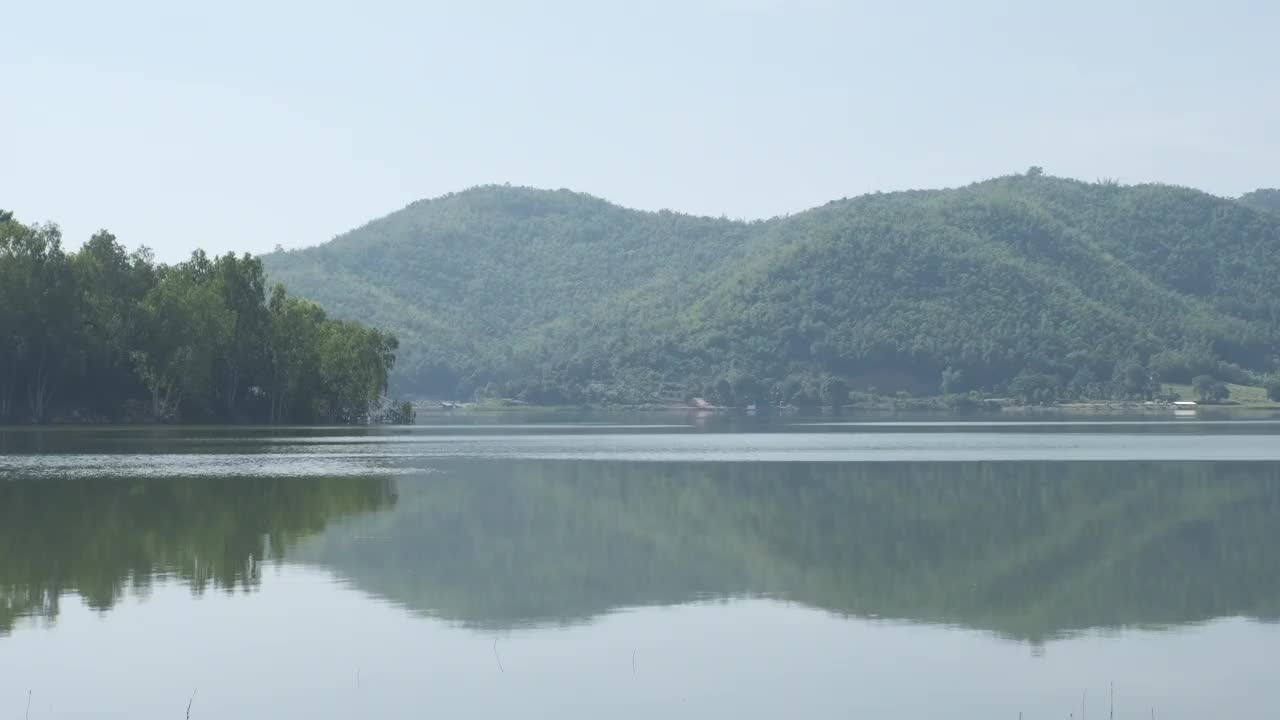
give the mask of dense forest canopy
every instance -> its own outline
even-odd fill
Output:
[[[1276,213],[1280,213],[1280,189],[1259,189],[1244,195],[1239,198],[1240,202],[1256,209]]]
[[[490,186],[419,202],[318,247],[264,256],[269,275],[339,317],[364,319],[393,329],[402,340],[402,356],[392,380],[401,392],[460,399],[499,395],[539,402],[643,402],[703,395],[726,404],[772,401],[815,404],[848,390],[914,394],[1007,393],[1033,400],[1076,398],[1151,398],[1164,382],[1186,383],[1200,375],[1260,386],[1278,370],[1280,347],[1280,218],[1250,204],[1175,186],[1077,182],[1033,170],[952,190],[876,194],[836,201],[797,215],[751,222],[629,210],[573,192]]]
[[[26,225],[0,210],[0,422],[91,420],[275,422],[356,422],[366,420],[384,393],[398,343],[393,335],[350,321],[330,318],[317,304],[291,297],[278,285],[269,292],[261,260],[248,255],[211,258],[197,250],[188,261],[172,265],[156,264],[146,249],[128,253],[111,233],[97,232],[78,252],[64,253],[60,231],[55,225]]]

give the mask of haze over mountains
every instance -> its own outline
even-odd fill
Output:
[[[1181,187],[1083,182],[1047,176],[1037,169],[956,189],[875,194],[837,201],[794,215],[750,222],[631,210],[579,193],[491,185],[419,202],[314,248],[267,255],[269,275],[338,316],[379,325],[399,334],[401,351],[392,384],[401,393],[456,398],[500,394],[538,402],[647,401],[709,391],[760,399],[812,397],[825,378],[844,378],[856,390],[923,393],[1007,390],[1017,378],[1035,378],[1055,396],[1143,396],[1161,381],[1186,381],[1198,373],[1255,384],[1277,369],[1280,346],[1280,213],[1280,192],[1259,190],[1236,201]]]

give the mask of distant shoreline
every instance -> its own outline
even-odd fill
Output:
[[[1178,409],[1173,404],[1142,401],[1118,401],[1110,400],[1056,403],[1037,405],[991,400],[972,408],[949,407],[945,397],[901,399],[886,398],[883,402],[858,402],[841,406],[840,413],[855,411],[919,411],[955,414],[1033,413],[1072,412],[1103,414],[1113,412],[1145,412],[1155,414],[1166,414]],[[440,407],[438,401],[420,401],[413,404],[420,415],[447,415],[453,413],[549,412],[572,411],[620,411],[687,412],[699,414],[832,415],[832,408],[786,406],[761,413],[753,408],[719,407],[699,407],[687,404],[661,403],[602,405],[592,404],[535,404],[508,400],[458,403],[452,408]],[[1280,410],[1280,402],[1232,402],[1220,403],[1199,403],[1189,410]]]
[[[1138,401],[1088,401],[1032,405],[1000,400],[987,400],[975,405],[964,407],[949,406],[945,397],[903,399],[885,398],[881,401],[849,403],[834,413],[831,408],[786,406],[761,413],[753,408],[703,407],[674,403],[619,404],[613,405],[585,404],[538,405],[513,400],[454,403],[452,408],[441,407],[440,401],[417,401],[412,403],[417,416],[435,418],[457,415],[493,416],[518,413],[545,415],[579,412],[600,412],[680,413],[703,416],[806,417],[836,417],[856,413],[890,413],[910,412],[957,416],[1013,415],[1018,416],[1069,414],[1087,415],[1142,414],[1156,416],[1172,416],[1178,408],[1169,403]],[[143,428],[158,429],[192,427],[231,427],[269,430],[395,426],[391,423],[375,422],[350,424],[312,423],[265,424],[254,422],[133,422],[70,417],[54,419],[44,423],[0,424],[0,429],[79,428]],[[1199,403],[1185,411],[1280,411],[1280,402],[1238,402],[1228,401],[1221,403]]]

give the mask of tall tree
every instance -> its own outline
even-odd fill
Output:
[[[157,420],[175,416],[183,399],[205,394],[212,385],[218,350],[226,346],[233,327],[233,315],[222,303],[216,288],[212,284],[206,258],[197,253],[190,262],[162,271],[159,283],[146,297],[142,306],[146,330],[143,348],[134,352],[139,374],[150,392],[152,414]]]
[[[57,388],[58,375],[80,352],[77,342],[74,286],[66,256],[61,247],[61,234],[56,225],[23,226],[13,221],[11,216],[6,218],[0,231],[0,261],[5,267],[4,278],[7,332],[8,382],[0,379],[0,400],[12,414],[14,394],[19,386],[23,389],[30,417],[38,422],[44,420]]]
[[[18,285],[12,245],[14,236],[25,229],[14,220],[11,212],[0,210],[0,421],[9,419],[12,413],[13,398],[17,383],[18,363],[20,344],[18,329],[18,299],[15,293]]]
[[[389,373],[394,362],[395,338],[373,329],[342,321],[330,321],[324,325],[320,341],[320,374],[329,398],[328,417],[329,421],[360,422],[366,419],[371,405],[386,392]]]
[[[842,379],[833,377],[826,380],[822,387],[823,400],[825,404],[832,408],[832,410],[838,413],[844,405],[848,404],[849,396],[849,388],[846,382]]]
[[[224,305],[231,315],[231,329],[225,338],[226,344],[220,353],[219,380],[219,392],[223,407],[230,418],[234,419],[242,413],[239,404],[247,378],[253,379],[262,374],[265,357],[264,349],[270,322],[265,302],[265,278],[261,262],[248,254],[239,257],[229,252],[214,261],[215,283]]]
[[[144,249],[130,255],[111,233],[100,230],[70,260],[79,296],[79,308],[85,351],[80,390],[98,400],[96,409],[108,413],[117,409],[139,386],[130,353],[138,346],[143,328],[142,302],[156,284],[156,274],[149,251]]]
[[[303,413],[294,408],[300,398],[307,397],[308,389],[318,387],[319,369],[319,355],[318,342],[325,315],[318,305],[288,297],[283,285],[275,285],[272,291],[269,308],[266,350],[270,369],[268,396],[270,401],[269,422],[276,423],[303,415],[310,420],[310,407]]]

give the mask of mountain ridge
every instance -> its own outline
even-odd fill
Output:
[[[264,256],[270,276],[337,315],[389,326],[403,339],[396,385],[403,392],[457,398],[494,393],[545,402],[648,401],[672,394],[704,394],[724,378],[750,396],[780,395],[789,377],[800,400],[811,400],[826,379],[844,378],[857,389],[905,390],[914,394],[1007,390],[1018,376],[1046,377],[1057,395],[1150,395],[1154,377],[1183,380],[1198,372],[1254,381],[1276,370],[1280,305],[1270,287],[1280,268],[1280,218],[1246,203],[1176,186],[1089,183],[1046,176],[1034,170],[950,189],[877,193],[837,200],[795,214],[748,221],[629,209],[581,192],[489,185],[416,202],[317,247]],[[942,388],[941,375],[950,370],[953,382]]]
[[[1260,188],[1239,197],[1238,202],[1258,210],[1275,213],[1280,213],[1280,189],[1270,188]]]

